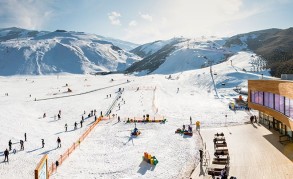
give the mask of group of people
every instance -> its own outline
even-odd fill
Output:
[[[12,144],[13,144],[11,140],[10,139],[8,143],[9,149],[8,151],[7,147],[6,150],[3,152],[5,157],[4,160],[4,162],[9,162],[9,158],[8,157],[10,153],[11,152],[8,152],[12,150]],[[18,151],[23,151],[24,149],[24,142],[28,141],[27,140],[27,136],[25,132],[24,136],[24,140],[21,140],[19,141],[20,145],[20,150]],[[61,140],[58,136],[57,141],[57,148],[60,148],[61,146]],[[45,144],[45,143],[44,139],[41,139],[42,148],[44,148]],[[16,150],[14,147],[13,152],[15,154],[16,154]]]

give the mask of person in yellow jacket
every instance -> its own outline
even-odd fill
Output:
[[[196,130],[200,130],[200,121],[196,121]]]

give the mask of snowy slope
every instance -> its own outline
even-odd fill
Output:
[[[101,71],[122,71],[128,67],[133,63],[140,60],[140,57],[121,49],[110,42],[104,40],[93,34],[87,34],[80,32],[42,32],[22,30],[5,29],[1,31],[1,38],[8,37],[13,38],[0,42],[0,74],[5,76],[18,74],[37,75],[57,73],[63,72],[76,74],[93,73]],[[34,36],[28,35],[33,34]]]
[[[171,74],[206,67],[212,64],[216,64],[226,60],[228,56],[230,56],[237,52],[242,50],[244,48],[241,46],[237,46],[238,50],[234,46],[230,48],[225,47],[226,38],[206,37],[191,39],[183,38],[177,38],[171,39],[167,41],[159,41],[143,45],[136,48],[132,52],[144,58],[140,62],[135,63],[126,70],[128,73],[149,74]]]
[[[32,178],[34,168],[44,153],[49,155],[49,164],[54,161],[76,141],[89,126],[93,118],[87,118],[82,129],[78,124],[78,129],[73,131],[73,122],[80,122],[84,109],[88,115],[90,110],[105,111],[112,102],[118,88],[124,88],[125,90],[118,102],[121,106],[120,111],[117,103],[112,111],[123,119],[119,124],[117,118],[101,121],[82,143],[58,169],[57,173],[53,174],[52,178],[173,178],[188,178],[192,170],[199,162],[198,150],[201,146],[200,138],[197,132],[190,138],[181,136],[174,133],[176,129],[189,124],[189,117],[193,117],[193,123],[199,119],[202,127],[216,127],[242,124],[249,120],[249,114],[244,111],[229,111],[228,104],[231,99],[238,97],[237,93],[232,90],[236,85],[247,87],[247,79],[257,79],[261,77],[260,73],[264,74],[265,78],[271,78],[266,76],[267,70],[256,73],[251,70],[254,53],[250,52],[240,52],[230,57],[228,61],[209,67],[172,74],[170,79],[166,75],[154,74],[139,77],[130,75],[126,76],[121,74],[102,76],[79,75],[39,76],[24,76],[0,77],[0,106],[1,110],[0,117],[1,128],[0,137],[0,156],[4,157],[2,151],[6,148],[9,140],[13,141],[13,148],[17,149],[17,154],[10,154],[10,163],[0,163],[0,178]],[[134,124],[127,124],[123,122],[128,118],[141,117],[145,114],[150,114],[152,118],[163,116],[168,120],[166,124],[137,124],[138,129],[143,133],[140,137],[130,138],[130,130],[134,129]],[[142,161],[143,152],[148,152],[156,156],[159,161],[158,165],[154,167]],[[28,138],[24,151],[19,151],[19,141],[26,131]],[[38,101],[33,100],[66,96],[71,94],[78,94],[82,95]],[[59,135],[62,141],[61,149],[56,149],[56,140]],[[53,118],[62,109],[62,118],[58,121]],[[45,139],[45,148],[41,148],[41,138]],[[64,132],[64,123],[68,124],[68,132]],[[48,114],[46,118],[41,118],[44,112]],[[72,93],[67,93],[67,88],[72,89]],[[90,93],[82,94],[86,91],[94,91]],[[10,96],[4,96],[7,92]],[[131,82],[125,84],[127,80]],[[107,97],[111,93],[111,98]],[[225,86],[221,85],[224,81]]]

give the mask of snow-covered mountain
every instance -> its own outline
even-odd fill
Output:
[[[39,31],[34,31],[16,28],[8,28],[6,29],[0,29],[0,75],[14,75],[19,74],[36,75],[58,73],[62,72],[69,73],[79,74],[100,72],[101,71],[123,71],[133,63],[140,60],[141,58],[127,51],[128,50],[136,46],[136,44],[99,36],[92,34],[86,34],[82,32],[68,32],[61,30],[56,30],[55,32]]]
[[[132,52],[143,58],[143,60],[135,63],[130,67],[126,71],[130,73],[149,74],[149,73],[158,74],[170,74],[209,66],[211,64],[217,64],[227,59],[227,57],[244,48],[244,47],[238,45],[238,49],[224,47],[226,40],[225,38],[221,38],[211,37],[208,38],[204,37],[192,39],[184,38],[174,38],[169,40],[163,41],[158,41],[151,43],[145,44],[136,48],[131,51]]]

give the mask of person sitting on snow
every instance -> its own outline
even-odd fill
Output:
[[[189,124],[188,129],[189,130],[187,131],[192,132],[192,128]]]

